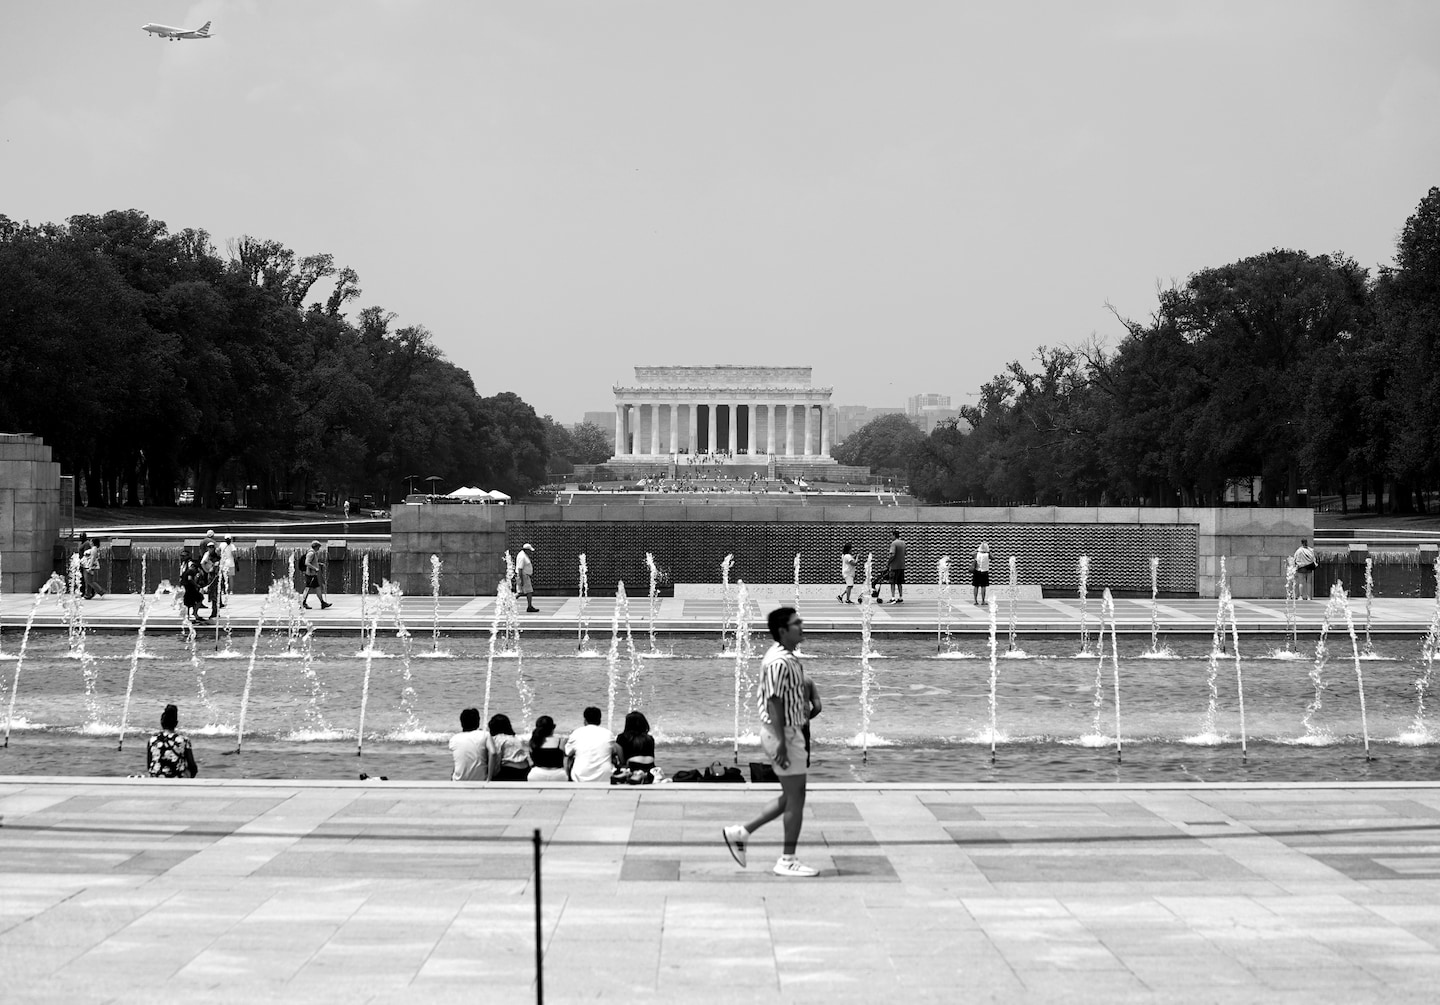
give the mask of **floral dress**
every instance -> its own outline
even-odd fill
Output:
[[[150,776],[172,778],[184,777],[188,775],[188,764],[192,757],[190,740],[186,737],[171,731],[161,731],[151,735],[148,742],[147,753],[148,772]]]

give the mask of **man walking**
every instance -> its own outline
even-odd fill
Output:
[[[309,610],[308,599],[312,594],[316,595],[322,610],[327,609],[333,605],[326,601],[322,581],[325,562],[321,553],[321,542],[315,539],[304,559],[305,590],[302,600],[301,606]]]
[[[890,548],[887,566],[890,588],[891,602],[896,604],[903,603],[903,589],[905,578],[905,564],[907,545],[902,537],[899,528],[892,532],[893,538]]]
[[[534,549],[530,543],[525,543],[517,556],[516,561],[517,594],[525,597],[527,601],[526,613],[540,613],[533,603],[533,567],[532,556]]]
[[[92,599],[105,596],[106,592],[101,587],[98,581],[98,577],[100,554],[100,542],[97,538],[90,540],[87,548],[83,553],[81,561],[84,585],[83,594],[86,599]]]
[[[803,640],[803,621],[793,607],[781,607],[768,614],[768,627],[775,641],[763,662],[760,695],[761,745],[771,760],[782,789],[780,797],[766,805],[759,815],[747,824],[726,826],[722,832],[729,851],[742,868],[746,866],[746,850],[750,834],[783,814],[783,852],[773,868],[774,874],[787,877],[815,877],[818,871],[797,861],[795,853],[802,825],[807,782],[803,728],[807,723],[808,707],[805,691],[805,671],[795,651]]]

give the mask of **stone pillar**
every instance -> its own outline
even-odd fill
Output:
[[[716,413],[718,405],[712,400],[707,406],[707,451],[711,453],[716,453],[717,420]]]
[[[776,446],[775,431],[776,407],[773,402],[766,406],[767,421],[766,450],[768,455],[774,455]]]
[[[687,404],[688,414],[688,440],[686,446],[689,454],[694,455],[697,449],[698,429],[698,408],[694,401]]]
[[[738,405],[732,403],[728,406],[729,412],[728,449],[731,456],[734,456],[738,451]]]
[[[616,404],[615,440],[614,453],[617,457],[622,456],[625,452],[624,438],[625,416],[625,405],[621,404]]]
[[[650,406],[651,419],[650,442],[650,455],[660,455],[660,406],[653,402]]]
[[[807,402],[805,408],[804,436],[805,438],[802,453],[807,456],[811,455],[813,439],[812,432],[812,427],[814,412],[814,406]]]
[[[673,455],[678,453],[678,432],[677,428],[678,408],[674,403],[670,403],[665,406],[669,421],[668,446],[667,453]]]
[[[831,449],[831,439],[833,420],[833,406],[826,405],[821,408],[821,440],[820,455],[829,458]]]
[[[793,456],[795,452],[794,415],[794,405],[788,402],[785,406],[785,448],[783,453],[788,456]]]

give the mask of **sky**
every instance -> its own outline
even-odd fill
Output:
[[[1038,348],[1124,334],[1111,312],[1148,319],[1161,286],[1274,247],[1348,254],[1369,269],[1392,262],[1398,232],[1440,173],[1440,5],[1432,2],[960,2],[525,0],[521,2],[72,0],[0,8],[0,213],[34,223],[134,207],[171,226],[207,229],[220,250],[241,234],[279,241],[300,255],[327,252],[360,274],[361,306],[382,305],[403,325],[423,324],[484,395],[510,390],[564,423],[613,406],[611,387],[645,364],[808,364],[838,404],[901,407],[909,394],[939,391],[962,405],[1011,360],[1029,360]],[[170,43],[141,32],[147,21],[195,28],[208,19],[215,39]]]

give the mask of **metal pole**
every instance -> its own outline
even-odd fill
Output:
[[[541,833],[539,828],[535,828],[533,832],[535,886],[535,948],[536,970],[536,1005],[543,1005],[544,1000],[543,983],[543,942],[542,919],[541,858]]]

